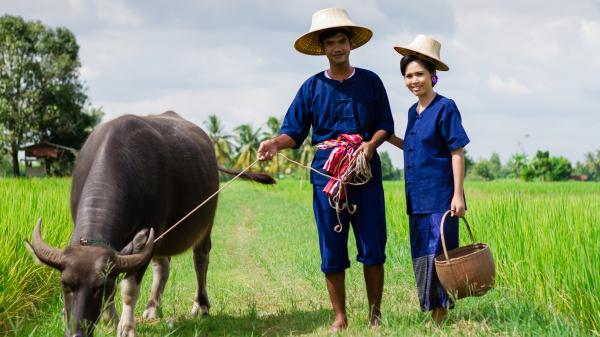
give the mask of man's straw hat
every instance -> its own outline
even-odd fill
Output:
[[[368,28],[357,25],[351,20],[346,10],[339,8],[329,8],[317,11],[312,16],[312,21],[309,31],[298,38],[294,45],[295,49],[302,53],[310,55],[324,55],[325,51],[319,41],[319,35],[325,30],[332,28],[349,28],[352,32],[351,45],[351,49],[355,49],[363,45],[371,39],[372,35],[372,31]]]
[[[444,71],[450,70],[449,68],[440,58],[441,43],[436,40],[433,37],[419,34],[415,38],[410,44],[404,47],[396,46],[394,48],[397,52],[405,56],[410,55],[414,55],[425,60],[432,62],[435,66],[437,70]]]

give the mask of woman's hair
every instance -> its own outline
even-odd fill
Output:
[[[335,28],[327,29],[319,34],[318,38],[320,44],[323,44],[325,40],[334,36],[338,34],[339,33],[345,34],[350,41],[352,38],[352,32],[353,31],[348,28],[344,27],[338,27],[340,28]]]
[[[406,67],[412,62],[415,61],[417,62],[427,69],[431,74],[435,73],[436,69],[435,64],[431,62],[418,57],[414,55],[406,55],[401,59],[400,64],[400,69],[403,76],[405,76]]]

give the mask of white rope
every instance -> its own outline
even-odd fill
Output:
[[[204,201],[192,210],[182,218],[176,223],[154,240],[154,244],[155,243],[164,237],[168,233],[186,219],[197,210],[218,194],[223,190],[227,188],[231,183],[237,179],[244,173],[256,164],[260,160],[256,158],[256,160],[233,178],[219,189],[210,196]]]

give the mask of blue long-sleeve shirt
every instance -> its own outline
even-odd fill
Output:
[[[299,148],[307,136],[311,127],[313,128],[311,143],[315,145],[329,139],[334,139],[342,133],[351,134],[362,134],[364,141],[369,141],[377,130],[387,131],[390,135],[394,133],[394,124],[386,91],[380,78],[374,73],[364,69],[356,68],[353,76],[341,82],[326,77],[322,71],[305,81],[298,91],[286,114],[280,133],[291,137]],[[312,167],[326,173],[322,168],[329,155],[330,150],[318,150],[313,160]],[[381,172],[379,158],[376,153],[371,161],[371,168],[374,179],[381,179]],[[311,171],[311,183],[319,185],[325,185],[329,179]]]

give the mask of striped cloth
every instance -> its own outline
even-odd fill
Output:
[[[344,180],[352,172],[348,172],[348,168],[353,155],[362,143],[362,136],[358,134],[341,134],[334,140],[328,140],[321,143],[316,147],[319,149],[329,149],[333,148],[326,163],[324,164],[323,169],[336,178]],[[339,180],[334,179],[330,179],[323,190],[325,194],[331,197],[337,194],[339,189],[341,188],[340,201],[345,199],[344,187]]]

